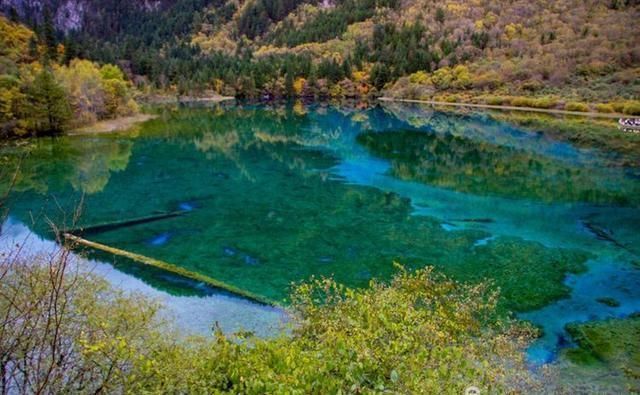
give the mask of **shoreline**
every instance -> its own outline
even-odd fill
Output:
[[[640,116],[636,116],[617,113],[610,113],[586,112],[572,111],[556,109],[546,109],[531,107],[522,107],[502,105],[479,104],[471,103],[456,103],[426,100],[412,99],[404,99],[388,97],[381,97],[377,100],[384,102],[398,102],[424,104],[436,106],[471,107],[472,108],[489,109],[507,111],[513,111],[534,112],[561,115],[570,115],[594,118],[621,119],[619,118],[632,119],[640,119]]]
[[[69,257],[71,267],[81,273],[97,276],[110,284],[113,288],[121,291],[128,295],[139,294],[159,303],[159,318],[166,320],[168,330],[177,330],[183,336],[210,336],[212,325],[217,322],[225,334],[232,334],[238,331],[250,331],[262,338],[275,337],[284,332],[289,321],[288,313],[284,307],[261,304],[243,297],[210,288],[213,292],[202,295],[179,295],[157,288],[141,279],[118,269],[113,262],[91,258],[80,252],[71,251]],[[28,258],[33,256],[54,254],[62,248],[56,241],[43,238],[32,232],[27,225],[8,216],[0,225],[4,232],[0,242],[0,254],[13,252],[17,244],[22,247],[15,257]]]
[[[74,129],[66,133],[66,135],[73,135],[96,134],[116,132],[127,130],[136,125],[158,117],[158,115],[143,113],[133,115],[100,121],[90,125]]]
[[[232,96],[213,95],[215,96],[196,97],[192,96],[162,96],[150,97],[145,100],[146,104],[156,105],[157,104],[169,104],[192,103],[218,103],[226,101],[236,100],[236,98]]]

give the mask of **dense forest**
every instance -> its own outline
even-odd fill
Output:
[[[0,126],[0,137],[9,136],[56,134],[71,128],[95,122],[100,119],[112,118],[137,112],[138,106],[134,99],[134,92],[131,85],[120,68],[111,64],[100,65],[92,61],[69,57],[68,51],[56,41],[55,31],[48,15],[44,20],[42,31],[39,35],[19,24],[0,17]]]
[[[33,2],[25,0],[3,0],[0,9],[8,19],[3,19],[2,68],[3,107],[16,107],[15,99],[5,99],[13,88],[28,96],[16,81],[32,81],[37,73],[34,61],[44,65],[45,74],[73,66],[72,59],[80,58],[96,62],[97,69],[107,64],[117,65],[123,72],[123,82],[144,92],[199,95],[214,91],[219,94],[244,98],[278,99],[288,97],[323,98],[367,98],[380,96],[447,101],[469,101],[481,103],[635,114],[640,113],[640,51],[639,2],[632,0],[549,1],[443,0],[434,1],[420,0],[308,0],[196,0],[127,2],[116,0],[92,2],[86,0]],[[84,118],[105,118],[114,112],[113,104],[109,110],[81,109]],[[4,119],[21,119],[19,115],[2,110]],[[37,83],[46,85],[52,78],[39,78]],[[64,85],[64,78],[57,76],[53,80]],[[33,131],[41,126],[20,126]]]

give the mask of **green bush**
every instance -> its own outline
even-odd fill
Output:
[[[488,95],[482,97],[483,102],[490,105],[501,105],[509,101],[508,100],[508,99],[501,96],[498,96]]]
[[[569,102],[565,104],[565,110],[570,111],[584,112],[588,112],[590,110],[588,105],[586,103],[578,102]]]
[[[601,103],[595,105],[595,108],[597,112],[606,113],[611,113],[615,112],[614,106],[612,104],[608,103]]]
[[[618,101],[611,103],[611,104],[615,111],[615,112],[622,113],[623,113],[625,105],[628,104],[624,101]]]
[[[471,383],[489,392],[517,392],[532,383],[526,368],[522,348],[530,338],[533,330],[527,326],[515,326],[495,318],[496,295],[484,285],[462,285],[434,274],[430,268],[411,274],[402,271],[388,285],[374,282],[365,290],[347,289],[328,279],[316,280],[300,285],[293,296],[292,312],[296,320],[292,336],[269,340],[247,339],[240,343],[229,340],[218,332],[216,340],[194,350],[181,348],[165,350],[137,363],[133,392],[147,392],[210,393],[214,392],[256,394],[271,393],[436,393],[445,388],[452,393],[462,393]],[[146,366],[153,366],[157,370],[151,376],[146,373]]]
[[[496,312],[497,295],[488,284],[469,285],[452,281],[428,268],[411,273],[401,270],[389,284],[372,281],[368,289],[348,289],[328,279],[315,280],[299,285],[291,298],[292,331],[276,338],[259,339],[246,332],[228,338],[217,329],[213,338],[176,339],[153,318],[155,307],[141,295],[127,297],[110,291],[104,282],[76,277],[65,280],[55,264],[43,270],[18,264],[0,283],[0,296],[0,317],[11,318],[0,323],[4,332],[22,347],[4,357],[10,362],[20,363],[27,354],[42,352],[45,360],[60,361],[50,376],[47,364],[36,365],[27,373],[34,386],[46,393],[75,392],[80,387],[90,392],[127,393],[231,393],[235,394],[294,393],[437,393],[445,387],[449,393],[461,393],[471,384],[488,393],[529,392],[534,383],[526,366],[524,350],[535,332],[532,327],[507,320]],[[23,307],[41,320],[13,320]],[[58,341],[65,347],[49,358],[47,345]],[[46,324],[51,314],[60,327],[55,331]],[[35,332],[43,349],[30,349]],[[65,292],[62,298],[47,297],[61,287]],[[20,380],[20,371],[6,376],[11,380]],[[30,327],[23,337],[21,327],[26,324]],[[34,298],[44,298],[45,304],[36,304]]]
[[[631,101],[624,105],[622,112],[625,114],[630,115],[640,115],[640,102],[636,101]]]
[[[549,97],[543,97],[541,98],[533,99],[531,103],[531,106],[535,108],[549,109],[555,107],[558,103],[556,99]]]
[[[512,106],[521,107],[531,107],[531,100],[530,98],[522,97],[513,97],[510,102]]]

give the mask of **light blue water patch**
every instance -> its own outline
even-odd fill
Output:
[[[537,340],[529,350],[529,356],[533,362],[542,363],[553,361],[561,349],[572,345],[569,341],[564,326],[569,323],[608,319],[625,317],[640,310],[640,272],[637,268],[625,263],[625,257],[620,257],[620,261],[614,258],[602,259],[595,259],[588,262],[589,271],[581,275],[572,275],[567,278],[566,283],[572,289],[570,298],[564,299],[537,311],[521,314],[520,318],[528,320],[542,327],[544,336]],[[616,307],[608,306],[596,301],[600,298],[613,298],[621,304]]]
[[[357,134],[346,132],[339,137],[340,144],[327,147],[340,157],[340,163],[331,170],[348,183],[370,186],[398,194],[411,199],[414,209],[413,215],[423,215],[440,219],[442,228],[449,231],[468,228],[483,229],[492,235],[476,241],[474,246],[483,246],[502,236],[515,236],[551,247],[574,248],[586,251],[594,255],[589,262],[587,274],[569,276],[566,283],[572,290],[571,297],[552,304],[539,311],[522,314],[522,318],[529,320],[543,328],[545,335],[530,348],[529,355],[533,362],[541,363],[553,360],[560,348],[570,346],[569,336],[564,328],[567,323],[624,316],[640,310],[640,271],[631,262],[640,262],[638,256],[640,245],[640,208],[610,206],[576,202],[543,202],[531,200],[469,194],[410,181],[404,181],[390,175],[392,162],[373,156],[354,140]],[[568,162],[593,165],[598,162],[607,167],[608,156],[593,150],[577,148],[569,144],[552,140],[539,133],[526,132],[520,129],[489,122],[484,129],[482,119],[470,127],[454,129],[454,133],[471,136],[481,142],[496,142],[518,148],[530,150]],[[612,297],[620,302],[622,306],[613,308],[596,302],[601,297]],[[420,129],[426,133],[452,129],[427,123]],[[593,228],[604,230],[612,239],[607,240],[595,233]],[[377,127],[372,121],[368,126],[376,130],[385,130],[385,126]],[[615,190],[616,179],[611,179],[609,186]],[[438,121],[438,116],[434,115],[432,120]],[[587,222],[594,225],[589,229]]]
[[[454,225],[449,223],[444,223],[444,221],[441,225],[442,228],[447,231],[453,231],[457,229],[458,228]]]
[[[490,241],[494,240],[498,237],[494,236],[490,236],[485,238],[477,240],[473,245],[475,246],[473,247],[483,246],[487,245]]]
[[[183,202],[178,205],[178,206],[180,210],[187,211],[191,211],[195,209],[195,207],[193,203],[189,202]]]
[[[545,336],[531,348],[532,360],[547,361],[569,342],[563,326],[568,322],[624,315],[638,309],[638,272],[631,262],[640,261],[640,209],[638,168],[626,168],[610,153],[582,148],[541,133],[498,122],[485,115],[446,114],[416,106],[392,105],[363,110],[319,105],[300,113],[285,106],[244,108],[218,112],[186,114],[153,127],[134,140],[93,139],[84,145],[81,139],[61,139],[66,157],[50,157],[51,148],[43,147],[34,171],[47,185],[35,185],[52,193],[87,191],[95,220],[113,220],[130,210],[197,210],[184,216],[97,235],[104,242],[171,262],[280,299],[291,280],[301,280],[316,273],[337,274],[350,284],[363,287],[371,277],[389,278],[391,271],[379,261],[397,258],[471,262],[496,243],[516,245],[523,240],[538,243],[532,251],[545,251],[544,247],[581,249],[591,257],[587,273],[565,279],[572,295],[540,310],[521,315],[544,328]],[[595,301],[603,296],[617,299],[622,306],[611,308]],[[458,231],[471,236],[460,243],[453,243]],[[439,241],[430,243],[421,231],[432,232]],[[511,259],[509,252],[495,254],[503,263]],[[26,200],[22,212],[37,208]],[[553,271],[555,254],[545,259]],[[87,160],[108,153],[101,162]],[[105,164],[90,169],[84,163]],[[434,223],[455,233],[441,232]]]
[[[161,246],[167,244],[170,239],[171,239],[172,235],[170,232],[165,232],[163,233],[153,237],[147,242],[149,245],[156,246]]]

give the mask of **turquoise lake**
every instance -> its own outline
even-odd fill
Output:
[[[20,172],[9,201],[10,216],[30,226],[36,233],[51,238],[47,220],[62,226],[71,224],[75,207],[83,206],[78,224],[83,226],[180,210],[185,215],[86,235],[87,239],[159,259],[201,273],[285,305],[291,284],[316,276],[331,276],[352,287],[365,287],[372,278],[390,278],[396,261],[410,269],[431,265],[461,281],[491,280],[502,292],[501,308],[544,328],[544,336],[529,349],[533,361],[551,361],[560,348],[572,345],[564,330],[565,323],[627,316],[640,310],[640,153],[604,152],[599,147],[573,143],[565,134],[511,124],[486,113],[451,113],[415,105],[388,104],[362,107],[341,105],[227,105],[204,108],[168,108],[159,110],[159,117],[127,132],[36,140],[32,145],[7,149],[10,158],[22,158]],[[116,267],[162,289],[178,293],[198,292],[178,279],[128,262],[117,262]],[[620,303],[615,308],[596,300],[610,297]],[[602,133],[624,133],[612,127]]]

